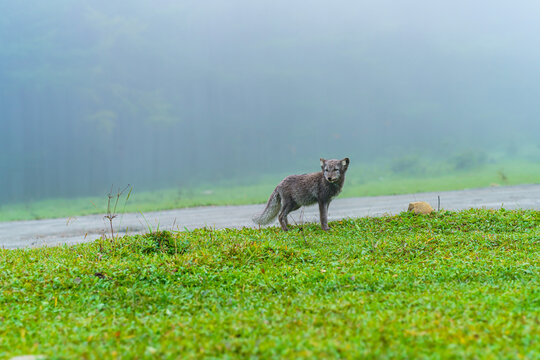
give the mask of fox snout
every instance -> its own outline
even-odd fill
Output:
[[[339,181],[339,175],[328,175],[327,177],[326,175],[326,180],[329,182],[333,183]]]

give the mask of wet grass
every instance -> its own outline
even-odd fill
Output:
[[[23,354],[44,354],[53,358],[101,359],[106,358],[444,358],[539,358],[538,329],[540,325],[540,211],[470,210],[461,212],[442,212],[427,216],[416,216],[406,213],[389,217],[352,219],[331,223],[332,230],[326,234],[314,223],[283,233],[276,228],[231,230],[202,229],[188,232],[163,232],[67,247],[0,251],[0,359]]]
[[[487,165],[469,170],[457,171],[448,164],[434,165],[426,169],[421,165],[416,165],[414,168],[424,174],[395,173],[385,166],[365,165],[352,166],[349,171],[344,189],[340,197],[374,196],[463,189],[505,185],[540,183],[540,163],[534,162],[513,161]],[[250,184],[236,185],[229,183],[202,185],[190,188],[167,189],[156,191],[140,191],[135,187],[127,204],[121,203],[118,210],[122,212],[142,212],[210,205],[235,205],[264,203],[276,185],[286,174],[263,178]],[[106,213],[108,197],[104,196],[69,199],[54,199],[25,203],[0,205],[0,221],[29,220],[34,219],[53,218]]]

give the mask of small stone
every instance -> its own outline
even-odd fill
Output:
[[[421,201],[419,202],[412,202],[409,204],[408,211],[413,211],[416,215],[421,214],[429,214],[433,212],[434,210],[429,203]]]
[[[9,360],[42,360],[46,358],[44,355],[24,355],[20,356],[13,357]]]

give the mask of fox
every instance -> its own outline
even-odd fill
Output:
[[[287,217],[289,213],[300,208],[300,207],[318,203],[319,207],[321,228],[325,231],[329,231],[328,220],[328,208],[332,199],[340,193],[343,187],[345,179],[345,174],[349,165],[349,157],[341,160],[332,159],[330,160],[320,159],[321,171],[308,174],[296,175],[287,176],[280,182],[270,196],[264,211],[259,215],[254,217],[253,220],[257,225],[265,225],[270,223],[277,217],[283,231],[288,231],[288,222]]]

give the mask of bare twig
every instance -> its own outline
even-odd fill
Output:
[[[132,188],[129,184],[121,190],[119,188],[114,196],[112,192],[113,188],[112,184],[111,189],[107,195],[108,199],[107,208],[107,214],[103,217],[109,220],[110,229],[111,233],[111,241],[115,241],[115,236],[114,232],[113,221],[118,215],[117,210],[118,203],[120,198],[128,188],[130,189],[127,195],[126,200],[126,204],[131,194]],[[124,208],[125,210],[125,203]],[[114,202],[114,204],[111,203]]]
[[[300,215],[300,230],[305,244],[307,245],[307,242],[304,231],[304,210],[302,207]]]

